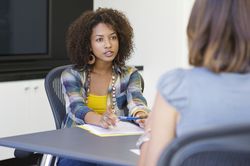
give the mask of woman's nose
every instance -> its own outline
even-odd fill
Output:
[[[106,39],[104,44],[105,48],[110,48],[111,47],[111,43],[109,39]]]

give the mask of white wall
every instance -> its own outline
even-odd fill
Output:
[[[94,8],[103,7],[115,8],[124,12],[129,19],[134,29],[135,37],[135,50],[134,54],[129,62],[132,65],[143,65],[144,67],[143,75],[145,83],[145,89],[144,94],[148,101],[149,106],[152,107],[153,102],[156,91],[156,84],[161,74],[168,70],[178,67],[188,67],[187,63],[186,30],[186,26],[190,10],[194,0],[94,0]]]

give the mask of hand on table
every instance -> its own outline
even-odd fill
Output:
[[[112,110],[109,106],[104,114],[103,112],[103,116],[102,114],[100,121],[100,126],[104,128],[109,128],[115,126],[116,126],[116,124],[118,120],[117,116],[115,115],[114,110]]]

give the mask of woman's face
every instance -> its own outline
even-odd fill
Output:
[[[115,58],[118,52],[119,48],[119,44],[118,37],[116,33],[110,25],[102,23],[98,23],[92,30],[91,39],[91,48],[93,53],[96,57],[96,63],[97,61],[108,62],[112,62]]]

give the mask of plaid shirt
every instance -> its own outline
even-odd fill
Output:
[[[87,113],[92,110],[87,106],[85,102],[87,97],[87,70],[80,70],[73,68],[69,68],[62,72],[61,76],[62,88],[66,104],[66,111],[67,115],[64,121],[64,127],[70,127],[81,124],[84,124],[84,118]],[[123,67],[115,67],[115,71],[118,76],[115,81],[116,93],[116,108],[115,108],[117,116],[122,115],[131,116],[138,110],[144,110],[149,112],[146,101],[142,93],[142,78],[136,68],[128,66]],[[108,90],[107,99],[107,105],[110,105],[112,103],[112,99],[111,95],[112,91],[112,87],[110,83]]]

